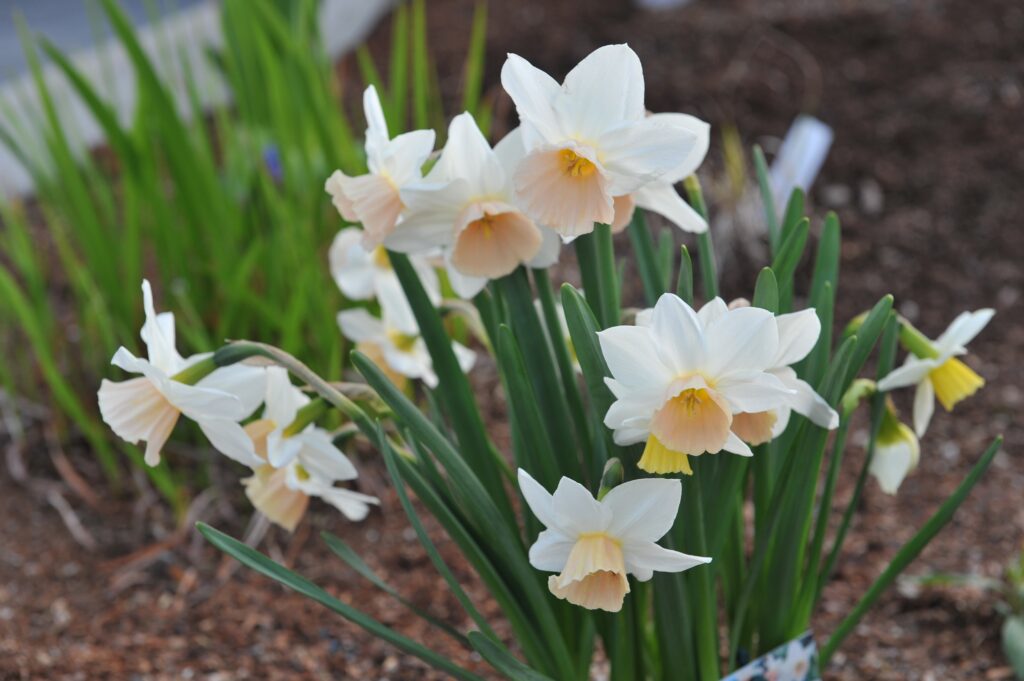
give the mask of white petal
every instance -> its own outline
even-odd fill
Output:
[[[382,166],[394,184],[400,188],[411,182],[421,179],[422,175],[422,167],[432,152],[436,133],[432,130],[415,130],[396,136],[388,145],[386,154],[382,160]]]
[[[910,354],[902,366],[892,371],[884,378],[878,382],[877,387],[879,391],[886,392],[899,388],[917,384],[924,380],[937,365],[934,360],[920,359]]]
[[[529,549],[529,563],[536,569],[551,572],[559,572],[563,570],[576,540],[554,529],[548,529],[541,532],[536,541]]]
[[[271,466],[279,469],[287,466],[296,460],[303,446],[302,441],[296,437],[284,437],[282,429],[289,424],[285,423],[267,437],[267,459]]]
[[[468,373],[474,366],[477,358],[476,352],[456,342],[452,342],[452,346],[458,363],[461,369],[464,373]]]
[[[809,354],[816,344],[821,331],[821,325],[819,317],[814,309],[806,309],[801,311],[787,314],[777,315],[776,320],[778,325],[779,347],[774,366],[786,366],[796,363],[803,359]]]
[[[278,366],[266,367],[265,407],[263,417],[271,420],[280,428],[286,427],[293,422],[299,409],[309,403],[310,399],[299,389],[292,384],[287,370]]]
[[[710,125],[706,122],[691,115],[679,113],[657,113],[648,115],[648,118],[666,126],[670,126],[686,130],[695,136],[696,142],[688,154],[680,159],[675,166],[666,173],[663,179],[668,182],[675,183],[695,173],[703,162],[710,146]]]
[[[170,404],[148,378],[140,377],[122,382],[114,382],[104,379],[98,392],[98,401],[102,418],[119,437],[132,444],[143,440],[147,442],[145,461],[147,465],[154,466],[160,462],[160,452],[168,439],[181,413]]]
[[[711,563],[711,558],[690,555],[667,549],[649,541],[633,541],[624,544],[623,549],[630,573],[637,569],[661,572],[680,572],[696,566]]]
[[[983,330],[995,313],[994,309],[987,308],[973,312],[964,312],[957,316],[944,333],[936,340],[936,344],[940,349],[940,351],[951,352],[955,350],[961,350]]]
[[[627,388],[641,389],[667,385],[673,374],[660,360],[658,349],[653,339],[651,330],[645,327],[617,326],[598,332],[598,337],[603,356],[614,378]]]
[[[142,286],[144,302],[145,321],[140,334],[143,341],[147,347],[147,355],[150,362],[156,367],[168,373],[174,373],[181,369],[182,360],[175,347],[175,339],[174,318],[172,313],[156,314],[154,307],[152,291],[148,280],[143,280]]]
[[[353,342],[369,342],[378,341],[386,335],[383,322],[370,314],[367,310],[360,308],[338,312],[337,321],[343,335]]]
[[[780,371],[772,372],[780,378],[787,388],[796,392],[788,398],[788,406],[798,413],[806,417],[819,426],[830,429],[837,428],[839,423],[838,413],[806,382],[796,377],[796,373],[787,367],[785,372]]]
[[[239,414],[239,419],[244,419],[251,415],[262,402],[266,393],[266,384],[267,376],[265,367],[248,365],[243,363],[237,363],[232,365],[217,369],[197,383],[196,387],[213,389],[227,393],[236,397],[240,403]]]
[[[568,73],[563,84],[564,96],[556,99],[556,106],[565,118],[571,122],[573,132],[583,138],[595,138],[608,129],[627,121],[636,121],[644,118],[644,81],[641,63],[634,51],[625,44],[604,46],[592,52]]]
[[[633,191],[632,196],[637,206],[663,216],[682,230],[693,233],[702,233],[707,231],[708,227],[706,220],[681,197],[671,183],[662,181],[653,181]]]
[[[328,432],[318,427],[312,427],[295,436],[303,444],[298,454],[299,463],[313,476],[329,482],[351,480],[358,478],[358,472],[349,458],[339,449],[335,446]]]
[[[242,427],[237,422],[226,419],[204,419],[197,420],[197,424],[213,446],[221,453],[238,462],[254,468],[262,464],[263,460],[256,454],[253,443]]]
[[[365,89],[363,97],[363,107],[367,125],[365,145],[371,172],[379,172],[377,165],[381,156],[385,151],[389,138],[389,134],[382,106],[375,87],[371,85]]]
[[[669,531],[674,523],[679,506],[681,495],[681,483],[678,479],[646,478],[625,482],[613,488],[601,502],[612,511],[612,520],[608,530],[609,534],[621,542],[632,540],[656,541]]]
[[[533,66],[520,56],[509,53],[501,71],[501,84],[515,104],[519,118],[532,129],[523,137],[527,147],[545,140],[551,142],[556,141],[561,135],[560,126],[552,103],[561,92],[559,84],[547,74]]]
[[[887,446],[878,446],[870,464],[869,472],[876,478],[882,491],[891,495],[896,494],[904,478],[916,467],[918,455],[910,442],[900,441],[895,444]]]
[[[611,512],[594,498],[588,490],[579,483],[563,476],[552,498],[552,515],[555,523],[554,528],[574,537],[587,532],[600,532],[606,530],[611,519]]]
[[[431,249],[450,244],[455,237],[456,223],[460,212],[468,197],[468,185],[461,179],[444,183],[428,182],[407,186],[401,190],[401,198],[407,209],[401,221],[384,242],[388,249],[408,253],[422,253]]]
[[[736,434],[730,431],[726,441],[722,448],[725,451],[738,455],[748,457],[752,457],[753,453],[747,444],[740,439]]]
[[[644,119],[613,128],[604,133],[595,143],[601,154],[601,159],[610,179],[609,192],[615,196],[632,193],[648,183],[660,179],[678,163],[678,159],[689,154],[698,141],[692,132],[661,124],[656,120]]]
[[[468,275],[461,272],[453,265],[449,265],[446,270],[452,288],[457,295],[463,299],[470,300],[483,290],[489,280],[485,277],[480,277]]]
[[[769,369],[778,351],[778,328],[773,313],[758,308],[746,307],[732,310],[708,327],[705,333],[705,343],[708,350],[708,357],[704,367],[709,377],[720,377],[735,372]]]
[[[724,396],[734,412],[747,412],[751,413],[771,410],[783,404],[789,404],[794,395],[793,391],[776,376],[765,372],[750,371],[733,373],[715,383],[715,390]]]
[[[342,488],[331,487],[321,490],[317,496],[337,509],[350,520],[359,521],[365,518],[369,511],[369,505],[379,505],[379,500],[375,497]]]
[[[552,527],[557,524],[554,515],[552,495],[531,476],[524,469],[520,468],[517,474],[518,482],[525,501],[539,521],[546,527]]]
[[[455,117],[449,125],[448,138],[438,163],[431,172],[431,177],[438,173],[440,177],[447,179],[462,178],[468,183],[470,195],[489,195],[502,191],[506,184],[505,172],[498,158],[479,129],[471,114],[467,112]]]
[[[915,433],[919,438],[924,436],[929,425],[934,412],[935,399],[934,388],[930,380],[925,379],[918,383],[916,388],[913,409],[913,417]]]
[[[721,297],[716,297],[703,305],[697,314],[700,321],[705,328],[718,321],[719,319],[727,314],[729,310],[728,306]]]
[[[661,361],[670,369],[673,375],[691,372],[702,366],[709,348],[705,344],[704,332],[701,323],[693,309],[677,296],[667,292],[661,296],[655,305],[650,328]]]
[[[363,231],[353,226],[339,231],[333,241],[329,251],[329,263],[332,276],[342,293],[351,300],[366,300],[372,298],[374,294],[375,267],[372,256],[361,243]]]

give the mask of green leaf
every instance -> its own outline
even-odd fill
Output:
[[[753,150],[753,159],[761,197],[764,209],[771,250],[773,255],[777,253],[780,239],[780,231],[771,183],[770,174],[763,151],[759,145],[754,145]]]
[[[421,659],[432,666],[457,678],[476,681],[483,678],[451,662],[445,657],[398,633],[359,610],[335,598],[306,578],[277,563],[258,551],[210,526],[200,522],[196,526],[199,532],[215,547],[234,558],[247,567],[321,604],[377,637],[390,643],[400,649]]]
[[[676,292],[677,296],[689,305],[693,307],[694,301],[694,284],[692,260],[687,248],[684,244],[680,250],[680,269],[677,283]]]
[[[359,574],[380,589],[394,598],[416,615],[440,629],[463,644],[468,645],[468,639],[450,625],[418,607],[413,603],[404,597],[375,573],[351,547],[340,538],[328,532],[322,532],[321,536],[330,550]]]
[[[778,309],[779,297],[778,287],[774,273],[770,267],[764,267],[759,274],[755,287],[752,305],[775,313]]]
[[[952,518],[954,514],[987,469],[1002,446],[1003,437],[997,437],[981,457],[955,491],[915,535],[900,549],[886,568],[861,598],[853,610],[843,620],[821,650],[821,665],[825,666],[832,655],[878,598],[905,568],[909,565]]]
[[[551,677],[546,676],[525,665],[517,659],[501,644],[492,638],[472,630],[468,635],[469,641],[473,648],[492,666],[506,677],[514,681],[552,681]]]
[[[628,232],[636,259],[636,264],[644,291],[646,301],[649,306],[653,306],[664,291],[662,284],[665,276],[658,259],[652,237],[643,210],[637,209],[628,228]]]
[[[1019,680],[1024,680],[1024,615],[1015,615],[1007,618],[1002,627],[1002,646],[1007,659]]]

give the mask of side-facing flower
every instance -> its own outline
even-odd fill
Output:
[[[868,471],[876,478],[881,489],[887,494],[894,495],[906,476],[917,467],[920,455],[919,441],[913,430],[899,420],[891,401],[887,400],[876,440],[875,451]]]
[[[364,92],[363,102],[367,125],[365,148],[369,173],[351,178],[337,169],[325,182],[325,190],[331,195],[333,203],[345,220],[363,223],[363,242],[368,250],[380,244],[395,228],[403,209],[400,193],[401,188],[410,183],[421,179],[423,165],[433,150],[435,135],[433,130],[417,130],[399,135],[392,140],[389,136],[383,110],[375,88],[371,85]]]
[[[119,347],[111,363],[130,373],[143,374],[137,378],[116,382],[104,379],[97,394],[102,418],[118,436],[131,443],[146,442],[145,461],[150,467],[159,464],[161,452],[181,414],[195,421],[214,447],[231,458],[248,465],[259,462],[251,442],[238,422],[246,418],[258,407],[264,391],[265,372],[263,368],[238,364],[221,368],[196,366],[210,358],[209,353],[182,359],[175,346],[175,325],[173,313],[155,313],[150,283],[144,279],[142,284],[145,319],[140,335],[147,348],[148,359],[136,357],[126,348]]]
[[[515,206],[513,198],[512,173],[522,156],[523,149],[518,131],[511,133],[492,150],[470,114],[464,113],[455,117],[449,127],[448,140],[439,160],[422,182],[404,188],[401,199],[409,206],[405,220],[386,242],[388,247],[399,251],[416,253],[435,246],[443,249],[453,289],[462,297],[472,297],[490,280],[507,275],[523,263],[534,263],[546,242],[541,228]],[[546,252],[542,257],[553,261]]]
[[[623,445],[648,442],[638,467],[651,473],[692,473],[687,457],[724,450],[750,457],[751,449],[731,429],[735,414],[771,411],[784,405],[794,392],[769,371],[779,351],[778,326],[771,312],[751,307],[725,311],[706,328],[694,310],[675,294],[663,294],[653,310],[646,325],[612,327],[598,333],[603,355],[613,376],[605,381],[617,399],[605,415],[604,424],[613,430],[616,443]]]
[[[271,366],[267,371],[267,385],[264,411],[261,418],[246,425],[244,430],[252,440],[261,462],[253,468],[254,475],[243,480],[247,496],[256,508],[272,521],[292,532],[307,509],[310,497],[319,497],[336,508],[351,520],[361,520],[367,515],[370,505],[380,502],[374,497],[336,486],[334,482],[355,480],[358,474],[350,459],[334,445],[329,433],[313,424],[311,418],[303,418],[303,410],[315,407],[303,392],[291,384],[286,369]]]
[[[599,501],[579,483],[563,477],[553,495],[549,493],[525,471],[520,468],[518,478],[524,499],[545,529],[530,548],[529,557],[531,565],[539,570],[560,573],[549,578],[548,589],[557,597],[588,609],[598,609],[615,612],[621,609],[625,595],[630,591],[627,575],[632,575],[639,581],[649,581],[655,572],[678,572],[710,562],[710,558],[689,555],[663,548],[656,543],[671,528],[677,513],[681,496],[680,480],[653,478],[630,481],[615,487]]]
[[[644,105],[644,79],[639,57],[626,45],[608,45],[594,51],[569,72],[561,85],[518,55],[510,54],[502,69],[501,82],[515,104],[521,121],[526,154],[515,173],[515,186],[520,205],[536,220],[557,230],[564,238],[592,232],[594,223],[613,223],[615,215],[614,197],[629,195],[679,167],[682,159],[688,159],[700,141],[693,130],[657,116],[647,117]]]
[[[958,315],[942,335],[935,341],[930,341],[908,325],[904,326],[902,337],[911,352],[903,365],[878,382],[878,390],[885,391],[912,385],[916,386],[913,413],[914,427],[918,437],[924,436],[934,411],[934,402],[936,397],[947,411],[951,411],[957,403],[972,395],[984,385],[984,379],[957,357],[966,354],[966,346],[988,323],[994,315],[993,309],[983,309],[973,312],[964,312]]]
[[[691,131],[698,141],[686,156],[660,178],[642,186],[630,194],[615,197],[614,202],[615,213],[611,226],[613,233],[623,231],[631,222],[636,207],[659,214],[684,231],[695,233],[705,232],[708,226],[705,219],[678,194],[675,185],[696,172],[706,156],[710,142],[710,125],[694,116],[676,113],[649,114],[648,117],[664,124]]]
[[[438,379],[433,369],[431,357],[424,341],[420,335],[418,324],[396,281],[393,285],[384,285],[378,293],[382,316],[378,318],[365,309],[359,308],[342,311],[337,315],[337,321],[343,335],[357,344],[357,348],[382,368],[393,382],[401,387],[403,378],[421,379],[430,387],[436,387]],[[453,348],[462,370],[468,372],[475,363],[475,352],[454,341]]]

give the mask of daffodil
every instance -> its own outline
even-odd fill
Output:
[[[383,286],[378,293],[382,315],[379,319],[365,309],[357,308],[343,311],[338,314],[337,321],[344,336],[356,343],[356,347],[382,368],[395,384],[401,386],[404,378],[421,379],[430,387],[435,387],[438,381],[428,349],[420,334],[417,322],[397,283]],[[475,362],[475,352],[454,341],[453,348],[461,368],[468,372]]]
[[[118,348],[111,363],[127,372],[143,375],[120,383],[103,379],[98,394],[99,409],[104,420],[118,436],[131,443],[146,442],[145,461],[150,467],[159,464],[161,452],[181,414],[195,421],[214,447],[227,456],[245,464],[259,462],[251,442],[238,422],[249,416],[258,407],[264,391],[265,371],[261,368],[238,364],[221,368],[213,367],[209,353],[182,359],[175,346],[175,325],[173,313],[155,313],[150,283],[144,280],[142,284],[145,319],[140,335],[147,348],[148,359],[136,357],[125,347]]]
[[[470,114],[464,113],[454,118],[449,128],[448,140],[438,161],[421,183],[410,185],[402,190],[402,199],[409,209],[402,224],[385,242],[388,247],[398,251],[415,253],[434,247],[442,247],[453,288],[462,297],[473,297],[489,280],[507,275],[523,263],[545,266],[554,260],[551,256],[551,244],[558,248],[557,240],[545,239],[542,229],[516,207],[513,196],[512,173],[522,157],[523,149],[518,132],[508,135],[492,150]],[[542,253],[545,243],[550,247]]]
[[[351,178],[337,169],[327,180],[324,186],[343,219],[363,224],[363,244],[369,250],[377,246],[393,231],[401,216],[403,209],[400,191],[403,187],[422,178],[422,167],[434,149],[435,133],[431,130],[415,130],[390,139],[382,107],[375,88],[371,85],[364,91],[363,102],[367,124],[365,148],[369,173]]]
[[[887,400],[876,441],[874,454],[868,471],[877,479],[881,489],[887,494],[894,495],[906,476],[917,467],[920,455],[919,441],[913,430],[900,421],[891,402]]]
[[[595,50],[568,73],[562,85],[518,55],[510,54],[502,68],[501,83],[515,104],[520,118],[525,154],[514,177],[517,198],[526,213],[539,222],[557,230],[564,238],[592,232],[594,223],[614,223],[616,197],[628,196],[657,180],[663,180],[696,155],[695,148],[701,146],[700,133],[672,118],[645,115],[643,71],[638,56],[626,45],[609,45]]]
[[[579,483],[563,477],[553,495],[549,493],[525,471],[520,468],[518,478],[523,497],[536,517],[545,527],[529,550],[529,561],[537,570],[560,573],[549,578],[548,589],[557,597],[588,609],[597,609],[615,612],[621,610],[625,595],[630,591],[627,575],[632,575],[639,581],[649,581],[655,572],[678,572],[710,562],[710,558],[688,555],[661,547],[656,543],[673,525],[681,498],[680,480],[653,478],[630,481],[614,487],[599,501]]]
[[[675,185],[694,173],[704,160],[710,143],[710,125],[695,117],[684,114],[663,113],[648,115],[649,119],[692,132],[697,141],[688,154],[659,179],[643,185],[630,194],[614,197],[614,215],[611,226],[613,232],[620,232],[629,225],[636,208],[640,208],[662,216],[682,230],[693,233],[701,233],[707,230],[707,221],[678,194]]]
[[[612,375],[605,381],[617,399],[605,414],[604,424],[614,430],[614,441],[622,446],[646,441],[646,447],[638,467],[652,473],[692,473],[687,457],[724,450],[749,457],[753,452],[731,428],[736,414],[766,412],[783,407],[795,393],[770,371],[780,353],[778,325],[772,313],[757,308],[717,309],[717,317],[705,325],[691,307],[674,294],[663,294],[644,323],[634,326],[617,326],[598,333],[601,348]]]
[[[380,245],[368,251],[362,243],[362,231],[357,228],[345,228],[338,232],[329,250],[329,259],[331,274],[342,293],[351,300],[368,300],[376,298],[380,289],[387,286],[400,286],[386,250]],[[410,262],[417,273],[425,291],[433,304],[438,306],[441,301],[440,285],[436,271],[427,257],[415,255],[410,258]]]
[[[924,436],[934,411],[934,404],[936,397],[947,411],[951,411],[957,403],[972,395],[984,385],[984,379],[957,357],[966,354],[966,346],[988,323],[994,314],[993,309],[983,309],[978,311],[961,313],[937,340],[931,342],[906,323],[901,337],[911,352],[903,365],[878,382],[878,389],[884,391],[914,385],[916,389],[913,410],[913,424],[918,437]]]
[[[319,497],[336,508],[351,520],[361,520],[367,515],[370,504],[380,503],[374,497],[336,486],[334,482],[355,480],[358,474],[350,459],[335,446],[329,433],[313,424],[311,414],[302,411],[317,407],[303,392],[291,384],[287,371],[279,367],[269,367],[267,373],[265,407],[261,418],[246,425],[244,430],[252,440],[261,462],[253,468],[254,475],[243,480],[248,497],[255,507],[272,521],[292,532],[304,514],[311,497]]]

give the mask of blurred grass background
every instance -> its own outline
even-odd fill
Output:
[[[101,376],[114,376],[108,361],[119,344],[140,353],[140,280],[147,276],[158,290],[159,308],[176,312],[179,348],[183,355],[215,349],[224,339],[259,338],[300,356],[322,375],[339,378],[346,355],[333,315],[345,304],[328,271],[325,252],[342,223],[323,191],[324,179],[337,167],[350,174],[365,172],[362,114],[348,116],[343,103],[356,103],[365,84],[374,83],[382,94],[392,135],[414,126],[444,128],[445,114],[427,41],[424,0],[399,3],[393,14],[387,69],[380,69],[365,46],[356,51],[358,78],[343,78],[320,44],[316,0],[223,0],[224,49],[209,54],[208,68],[226,82],[234,102],[204,110],[196,86],[212,74],[194,74],[183,57],[177,65],[185,79],[190,104],[183,113],[156,63],[141,46],[137,30],[115,0],[100,0],[102,15],[129,56],[138,95],[136,114],[126,126],[67,55],[29,26],[18,26],[40,105],[37,112],[0,111],[0,140],[30,171],[38,193],[27,201],[0,201],[0,348],[11,361],[0,363],[0,385],[10,394],[49,406],[61,438],[84,437],[110,483],[118,486],[127,461],[142,467],[140,450],[115,439],[99,420],[95,395]],[[103,130],[107,146],[83,157],[73,152],[76,131],[67,129],[42,71],[47,61],[56,66]],[[487,123],[490,107],[481,100],[487,4],[480,1],[467,40],[462,105]],[[181,509],[190,490],[203,481],[164,465],[146,471],[162,494]],[[43,144],[31,144],[27,126],[41,126]],[[172,51],[157,58],[176,59]]]

